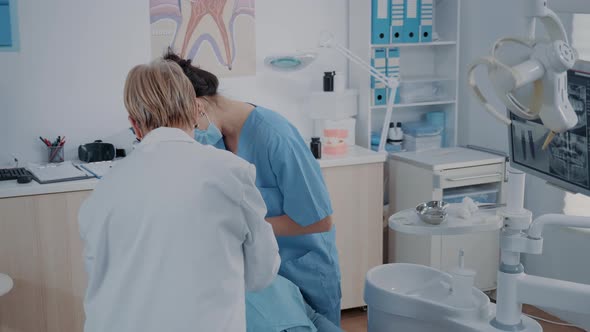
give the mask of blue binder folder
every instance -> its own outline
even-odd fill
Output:
[[[434,13],[433,0],[421,0],[420,13],[420,32],[419,30],[420,38],[420,42],[432,42],[432,38],[433,18]]]
[[[404,12],[403,35],[402,42],[408,43],[412,43],[419,42],[420,14],[420,0],[405,0]]]
[[[372,33],[371,40],[372,44],[388,44],[390,41],[390,24],[391,26],[390,12],[391,0],[372,0]]]
[[[404,27],[405,4],[405,0],[392,0],[391,9],[391,43],[399,43],[403,41]]]
[[[386,105],[386,93],[387,93],[385,84],[371,77],[372,103],[375,106]],[[384,48],[377,48],[373,50],[371,63],[378,71],[387,76],[387,50]]]
[[[10,15],[10,9],[9,5],[7,1],[0,1],[0,46],[8,46],[8,47],[12,46],[12,35]]]

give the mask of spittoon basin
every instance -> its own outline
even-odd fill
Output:
[[[473,307],[469,308],[456,307],[450,303],[452,276],[431,267],[413,264],[395,263],[378,266],[368,272],[366,278],[364,298],[370,309],[405,317],[414,318],[439,322],[443,320],[490,321],[490,299],[480,290],[473,286],[473,294],[474,302]]]

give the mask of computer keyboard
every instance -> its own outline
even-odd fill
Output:
[[[7,169],[0,169],[0,181],[15,180],[19,177],[22,176],[28,175],[30,173],[24,168],[9,168]]]

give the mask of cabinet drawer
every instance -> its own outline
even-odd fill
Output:
[[[497,164],[479,166],[455,169],[441,171],[435,175],[434,181],[435,187],[442,189],[460,187],[488,183],[504,181],[504,166],[501,162]]]

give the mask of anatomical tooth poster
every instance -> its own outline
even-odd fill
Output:
[[[183,58],[191,59],[194,64],[221,77],[231,77],[255,75],[256,71],[255,11],[255,0],[150,0],[151,44],[152,58],[155,59],[163,55],[169,45]]]

